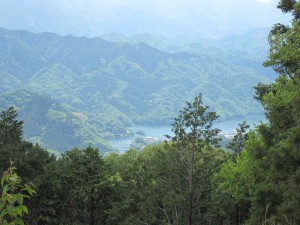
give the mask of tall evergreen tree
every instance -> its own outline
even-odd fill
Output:
[[[187,220],[187,224],[192,225],[193,223],[194,201],[193,203],[194,195],[194,187],[193,183],[194,181],[194,177],[195,155],[196,151],[200,151],[206,145],[217,145],[220,140],[217,135],[221,131],[216,128],[212,128],[212,122],[218,118],[215,112],[207,112],[208,106],[203,106],[202,98],[202,94],[199,94],[192,103],[187,102],[187,107],[180,111],[180,114],[174,119],[174,123],[172,125],[172,129],[175,135],[172,140],[178,147],[184,149],[187,153],[187,166],[188,190],[187,203],[188,201]]]
[[[256,97],[262,104],[266,112],[266,116],[269,122],[261,125],[251,134],[246,146],[245,154],[242,156],[242,160],[250,162],[247,166],[251,172],[248,174],[250,186],[250,194],[251,206],[249,224],[256,224],[263,220],[268,223],[300,224],[300,196],[298,191],[300,187],[300,82],[300,22],[298,17],[300,10],[300,2],[292,0],[281,0],[278,6],[283,12],[291,12],[294,16],[290,26],[276,24],[270,33],[269,37],[270,49],[268,58],[264,64],[273,68],[279,75],[277,79],[270,85],[258,85],[256,88]]]

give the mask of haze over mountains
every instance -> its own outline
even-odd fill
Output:
[[[275,22],[287,22],[290,18],[282,14],[276,7],[277,1],[267,0],[217,0],[212,1],[208,0],[155,0],[151,1],[145,0],[124,0],[120,1],[116,0],[78,0],[74,1],[68,0],[54,0],[50,1],[42,0],[37,1],[33,0],[20,1],[16,0],[2,0],[0,11],[0,27],[11,29],[23,29],[35,32],[52,32],[64,35],[69,35],[94,37],[106,33],[114,32],[132,36],[139,33],[151,33],[163,35],[169,37],[181,35],[208,37],[220,37],[233,34],[240,34],[257,28],[264,27],[270,28]]]
[[[275,6],[277,2],[268,0],[244,0],[210,1],[184,0],[136,1],[131,0],[115,1],[77,0],[29,1],[2,0],[0,11],[0,94],[0,109],[13,104],[19,110],[21,119],[25,121],[25,137],[49,149],[64,150],[91,144],[107,151],[111,150],[106,140],[130,135],[129,127],[133,124],[168,124],[185,102],[194,98],[199,92],[203,93],[204,103],[208,105],[224,119],[243,116],[254,113],[261,113],[262,109],[252,97],[254,93],[252,87],[259,82],[267,83],[274,79],[274,73],[261,65],[267,54],[268,49],[267,38],[269,28],[276,21],[288,21],[289,18],[282,16]]]
[[[194,98],[199,92],[203,93],[204,102],[225,119],[263,111],[252,97],[254,93],[252,87],[259,82],[267,83],[272,79],[274,74],[260,65],[264,54],[259,54],[259,50],[267,46],[263,30],[258,30],[245,36],[235,36],[214,41],[210,39],[203,40],[204,45],[197,43],[178,45],[174,41],[164,45],[164,40],[151,35],[139,36],[145,42],[140,42],[138,37],[125,41],[109,42],[99,38],[82,38],[70,36],[61,36],[50,33],[35,34],[24,31],[0,30],[1,49],[0,54],[1,85],[0,107],[5,108],[12,104],[16,105],[20,113],[20,117],[25,120],[25,136],[31,140],[51,149],[62,150],[89,144],[108,150],[108,145],[103,139],[128,136],[130,132],[127,128],[132,124],[168,124],[185,102]],[[241,51],[246,41],[248,51]]]

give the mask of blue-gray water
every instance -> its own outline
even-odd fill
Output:
[[[259,124],[259,121],[266,121],[266,120],[263,114],[252,114],[254,115],[249,115],[244,118],[236,118],[220,122],[215,122],[214,127],[221,129],[223,131],[220,133],[229,133],[231,132],[238,127],[238,124],[243,122],[244,120],[248,124],[252,126],[256,124]],[[157,125],[153,126],[141,125],[135,125],[129,128],[134,132],[143,130],[145,134],[142,136],[148,136],[156,138],[163,139],[165,138],[165,135],[172,135],[171,126],[172,125]],[[141,135],[135,135],[128,138],[123,139],[119,139],[109,140],[109,142],[114,148],[118,149],[120,153],[122,153],[129,149],[132,142],[136,137]]]

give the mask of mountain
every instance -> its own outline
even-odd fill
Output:
[[[108,144],[90,124],[87,117],[84,113],[74,111],[67,106],[48,96],[30,91],[21,89],[19,90],[2,94],[0,100],[1,108],[7,108],[13,104],[18,109],[19,116],[24,122],[24,138],[32,142],[39,144],[46,148],[61,151],[67,150],[76,147],[83,147],[89,145],[97,147],[101,150],[102,153],[113,150]]]
[[[240,35],[232,35],[219,38],[204,37],[198,36],[182,35],[169,38],[159,35],[144,33],[132,36],[126,36],[114,33],[107,33],[100,36],[104,40],[112,42],[128,42],[137,43],[141,42],[149,45],[162,51],[173,53],[176,52],[184,52],[197,53],[207,55],[211,55],[215,57],[234,64],[243,65],[246,67],[250,67],[260,73],[266,74],[267,73],[270,78],[274,79],[275,75],[271,69],[267,69],[261,66],[263,61],[266,59],[269,47],[268,40],[269,29],[265,28],[261,28],[259,29],[255,29]]]
[[[170,52],[183,51],[187,50],[193,52],[199,52],[198,46],[196,49],[188,47],[192,45],[196,45],[207,48],[210,47],[221,49],[224,49],[228,51],[237,51],[246,52],[256,56],[256,58],[259,57],[259,60],[265,59],[267,53],[269,48],[268,41],[269,28],[257,28],[241,34],[239,35],[232,35],[219,37],[199,36],[194,36],[186,34],[182,35],[174,36],[170,38],[164,36],[151,33],[141,33],[131,36],[126,36],[121,34],[115,33],[106,33],[99,36],[101,38],[107,41],[114,42],[131,42],[135,43],[139,42],[146,43],[155,48],[165,51]]]
[[[188,43],[182,46],[174,47],[174,51],[163,50],[165,44],[161,41],[161,48],[156,48],[146,43],[137,41],[110,42],[101,38],[90,38],[69,36],[61,36],[51,33],[44,33],[36,34],[25,31],[0,29],[0,70],[1,76],[0,81],[4,84],[0,89],[0,108],[4,109],[9,105],[16,105],[21,112],[20,116],[24,121],[25,136],[29,139],[35,140],[48,148],[62,151],[81,144],[91,144],[108,151],[112,150],[103,139],[130,136],[129,126],[133,124],[168,124],[185,102],[193,99],[199,92],[203,93],[204,103],[210,106],[211,110],[215,111],[224,119],[255,113],[261,113],[262,109],[253,98],[254,93],[252,87],[259,82],[266,83],[272,79],[272,73],[260,65],[253,52],[236,50],[237,44],[233,44],[232,49],[205,46],[200,43]],[[232,44],[237,38],[232,38]]]

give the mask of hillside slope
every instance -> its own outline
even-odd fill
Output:
[[[71,147],[73,143],[91,143],[103,146],[104,139],[126,136],[130,134],[128,127],[132,124],[161,124],[170,123],[171,118],[175,116],[184,103],[194,98],[199,92],[203,93],[205,103],[220,115],[222,119],[254,113],[263,112],[259,106],[252,97],[254,93],[251,87],[260,82],[266,83],[270,81],[269,72],[262,67],[253,64],[253,55],[246,52],[236,55],[232,51],[216,47],[207,49],[202,48],[186,48],[172,52],[163,51],[141,42],[111,42],[98,38],[90,38],[66,36],[62,37],[51,33],[34,34],[26,31],[11,31],[0,28],[0,71],[1,75],[0,100],[0,108],[17,104],[16,99],[11,97],[19,95],[20,90],[25,90],[36,95],[46,96],[64,107],[62,111],[56,109],[52,103],[47,105],[47,110],[36,111],[33,115],[28,109],[27,102],[37,105],[35,98],[30,97],[28,101],[19,102],[18,107],[22,112],[22,118],[32,121],[37,117],[43,119],[32,123],[42,123],[43,133],[38,128],[39,134],[25,128],[25,136],[37,140],[47,147],[61,150]],[[77,118],[68,122],[73,129],[65,129],[68,125],[63,123],[58,126],[68,136],[60,140],[53,134],[44,134],[54,124],[49,122],[49,114],[58,121],[63,120],[61,113],[73,115],[69,118]],[[77,127],[78,118],[85,118],[81,122]],[[85,134],[84,129],[89,130]],[[94,135],[89,134],[91,130]]]

